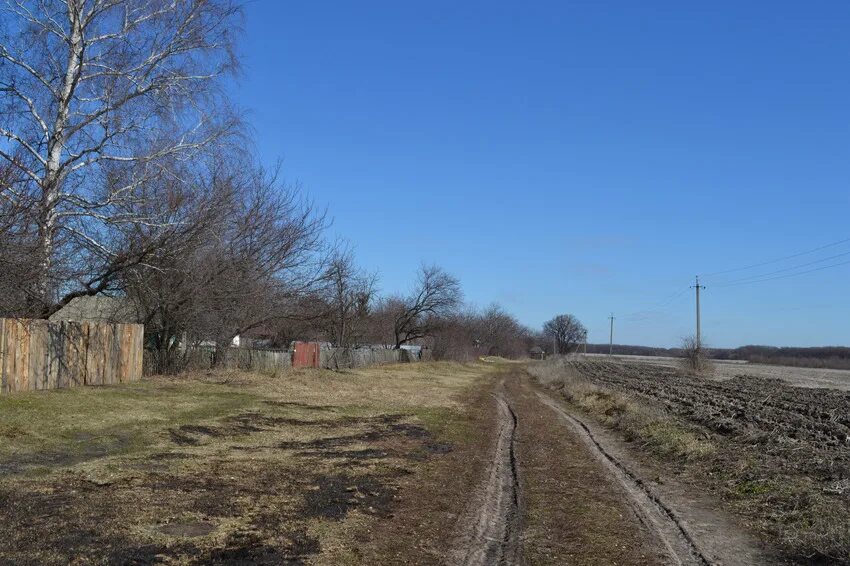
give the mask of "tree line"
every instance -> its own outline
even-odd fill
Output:
[[[535,344],[549,344],[549,337],[527,328],[497,305],[478,310],[465,305],[459,280],[438,266],[424,264],[415,275],[408,294],[380,295],[377,276],[359,267],[349,246],[327,241],[328,214],[297,186],[282,182],[278,168],[268,170],[259,163],[249,131],[224,84],[238,74],[241,6],[230,0],[17,0],[0,6],[0,312],[7,317],[47,318],[77,298],[102,295],[120,297],[131,303],[146,330],[146,343],[161,371],[174,371],[187,345],[205,343],[228,345],[236,336],[261,335],[272,345],[285,346],[293,340],[324,340],[340,346],[382,344],[396,348],[413,343],[428,346],[438,358],[467,359],[481,354],[522,356]],[[565,351],[575,344],[575,329],[547,329]]]

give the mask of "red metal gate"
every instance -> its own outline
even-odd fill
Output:
[[[292,366],[295,368],[305,367],[316,368],[320,367],[320,344],[316,342],[296,342],[294,345],[292,361]]]

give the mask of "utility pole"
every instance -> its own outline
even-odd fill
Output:
[[[696,276],[695,284],[693,287],[696,291],[696,348],[698,353],[701,348],[701,336],[700,313],[700,290],[706,288],[700,285],[698,276]]]
[[[609,347],[609,357],[613,356],[613,333],[614,321],[615,317],[614,317],[613,313],[609,316],[610,324]]]
[[[557,356],[558,354],[558,346],[557,335],[553,335],[553,356]]]

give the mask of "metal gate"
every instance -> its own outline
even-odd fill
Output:
[[[302,367],[315,368],[320,368],[320,344],[316,342],[295,342],[292,357],[292,366],[296,368]]]

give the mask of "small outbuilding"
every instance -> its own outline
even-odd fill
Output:
[[[83,296],[74,298],[66,305],[49,317],[50,322],[66,321],[85,322],[83,321],[117,323],[140,323],[140,317],[132,301],[123,297],[112,297],[99,295],[97,296]]]
[[[529,351],[529,357],[532,359],[542,360],[545,359],[545,353],[542,348],[538,346],[533,346]]]

